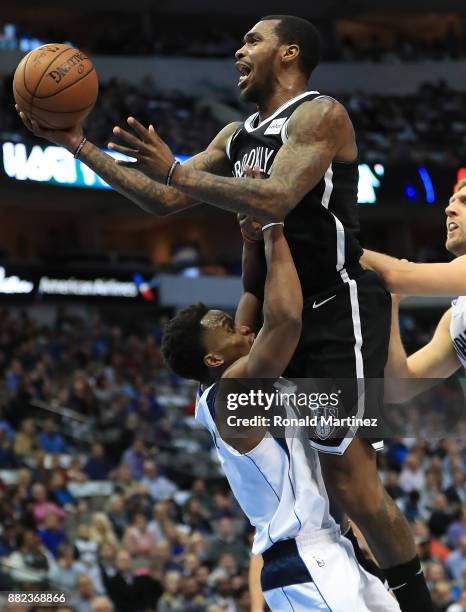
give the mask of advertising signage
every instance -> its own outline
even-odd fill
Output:
[[[416,202],[429,205],[438,203],[445,204],[458,178],[466,174],[466,168],[435,166],[422,166],[411,163],[390,165],[379,163],[361,163],[359,169],[358,202],[363,205],[382,204],[386,201],[393,202]],[[63,148],[43,143],[32,145],[23,143],[3,142],[1,146],[0,173],[7,178],[19,181],[33,181],[58,186],[100,189],[111,189],[109,185],[84,164],[74,158]],[[106,150],[108,154],[117,159],[128,159],[121,154]],[[185,161],[189,157],[181,155],[176,157],[181,161]]]
[[[151,278],[145,277],[140,272],[130,273],[115,273],[75,272],[55,270],[46,270],[14,266],[0,266],[0,302],[6,298],[29,298],[33,297],[42,299],[61,298],[109,300],[142,301],[154,302],[158,301],[158,278],[155,276]]]
[[[23,143],[3,142],[1,166],[2,172],[7,177],[21,181],[34,181],[58,186],[103,189],[112,189],[109,185],[84,164],[75,158],[64,148],[52,145],[41,144],[27,145]],[[127,157],[114,151],[106,150],[107,153],[116,159],[128,159]],[[180,161],[184,161],[187,156],[176,156]]]

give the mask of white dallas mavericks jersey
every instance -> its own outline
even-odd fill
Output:
[[[300,533],[308,534],[334,526],[335,522],[329,513],[329,504],[322,478],[317,452],[311,448],[307,439],[301,435],[298,427],[291,427],[286,430],[286,438],[274,438],[268,433],[252,451],[243,455],[221,439],[215,423],[215,398],[217,387],[216,383],[205,390],[200,389],[198,393],[195,417],[211,434],[223,469],[235,497],[256,531],[252,550],[253,554],[261,554],[277,541],[294,538]]]
[[[466,296],[460,296],[452,302],[452,314],[450,328],[451,338],[460,361],[463,367],[466,369]]]

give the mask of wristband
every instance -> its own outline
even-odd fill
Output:
[[[84,145],[87,141],[87,138],[85,137],[84,136],[78,145],[73,155],[75,159],[79,159],[79,156]]]
[[[180,163],[179,161],[175,159],[172,164],[168,172],[165,184],[167,185],[165,186],[170,186],[171,180],[175,169]]]
[[[284,226],[284,222],[273,222],[267,224],[262,227],[262,232],[263,232],[267,229],[273,226],[279,225]]]

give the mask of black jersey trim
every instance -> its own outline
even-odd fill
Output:
[[[275,118],[288,107],[301,99],[306,97],[310,95],[319,94],[319,91],[307,91],[289,100],[282,105],[269,117],[254,127],[252,125],[254,121],[258,118],[259,114],[258,112],[252,115],[245,120],[244,125],[245,130],[250,133],[255,131],[259,129]]]

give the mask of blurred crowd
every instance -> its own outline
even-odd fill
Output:
[[[466,156],[466,94],[452,89],[444,82],[423,84],[416,95],[406,96],[371,95],[361,92],[337,97],[346,107],[354,123],[362,162],[404,163],[410,161],[423,163],[434,162],[459,165]],[[147,77],[137,88],[123,80],[114,79],[101,86],[98,102],[85,125],[86,135],[100,146],[105,146],[111,137],[113,125],[124,125],[125,118],[132,115],[141,120],[143,124],[155,123],[160,134],[176,154],[192,155],[204,149],[227,121],[223,121],[215,109],[216,94],[212,94],[212,98],[209,103],[174,93],[168,97],[160,94],[154,81]],[[13,107],[10,95],[10,80],[5,78],[0,93],[0,136],[4,139],[16,139],[30,136],[20,122]],[[237,101],[223,96],[218,101],[223,111],[226,104],[238,118],[247,116],[253,109],[238,108]]]
[[[60,307],[51,320],[41,322],[23,310],[1,310],[0,320],[0,590],[54,590],[67,593],[70,612],[153,611],[160,612],[247,612],[250,604],[246,581],[252,532],[228,490],[213,453],[210,437],[195,424],[193,417],[195,386],[170,375],[163,367],[159,350],[165,316],[134,317],[130,327],[106,321],[95,310],[86,316]],[[388,491],[410,519],[429,583],[439,612],[466,612],[466,449],[464,438],[423,441],[401,438],[388,441],[379,463]],[[418,326],[403,315],[402,322],[410,351],[427,339],[433,324]]]
[[[410,161],[424,163],[462,164],[466,154],[466,94],[451,89],[445,82],[425,83],[415,95],[403,96],[369,95],[362,93],[339,97],[346,107],[353,121],[356,132],[361,159],[368,163],[377,161],[399,163]]]
[[[218,14],[215,28],[201,15],[192,15],[190,19],[168,19],[152,13],[126,14],[124,20],[116,13],[97,14],[92,17],[87,15],[81,20],[75,18],[69,23],[63,22],[55,27],[48,19],[42,24],[35,19],[33,23],[4,24],[0,33],[0,48],[19,48],[26,51],[46,41],[68,41],[79,40],[79,45],[94,54],[121,55],[156,55],[174,57],[228,58],[233,56],[243,36],[257,17],[228,19]],[[354,21],[353,27],[363,26],[363,35],[348,35],[344,27],[341,32],[338,23],[330,20],[318,20],[314,23],[321,33],[324,47],[323,56],[324,61],[369,61],[379,63],[394,63],[431,60],[438,61],[462,59],[466,57],[466,41],[462,20],[446,22],[440,18],[439,23],[445,24],[424,40],[416,31],[409,33],[401,23],[386,21],[384,34],[393,34],[388,38],[379,36],[380,22],[370,29],[370,21]],[[105,28],[100,27],[104,20]],[[350,20],[345,25],[352,25]]]
[[[98,597],[106,597],[108,609],[129,612],[152,609],[161,612],[248,611],[247,573],[251,534],[212,457],[210,437],[194,424],[193,411],[194,386],[173,378],[161,366],[159,343],[163,320],[148,321],[139,334],[104,324],[96,314],[88,321],[61,309],[53,322],[45,325],[34,322],[26,313],[0,312],[1,411],[0,423],[0,590],[54,590],[66,593],[73,612],[90,612],[99,602]]]
[[[368,42],[358,42],[358,38],[345,36],[338,39],[330,58],[333,61],[368,61],[378,63],[393,63],[431,61],[459,60],[466,58],[466,37],[451,24],[443,34],[428,40],[424,40],[410,36],[401,34],[394,38],[391,43],[384,41],[375,33]]]

